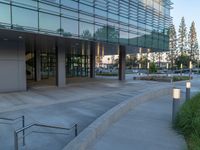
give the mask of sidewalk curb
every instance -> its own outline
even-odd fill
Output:
[[[128,112],[136,106],[140,104],[146,102],[144,101],[149,101],[161,96],[169,94],[171,94],[172,90],[172,86],[167,86],[163,88],[160,86],[161,87],[153,88],[153,89],[146,92],[133,97],[119,104],[108,111],[98,118],[91,124],[85,129],[65,147],[64,146],[63,150],[87,150],[88,146],[92,144],[93,140],[94,142],[96,138],[105,133],[108,128],[114,123],[121,118]]]

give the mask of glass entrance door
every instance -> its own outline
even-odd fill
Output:
[[[40,56],[41,58],[41,78],[44,79],[48,79],[52,77],[55,77],[56,73],[56,54],[51,52],[42,52]]]
[[[67,54],[66,57],[66,77],[88,77],[88,73],[89,69],[88,64],[89,60],[88,55],[71,54]]]

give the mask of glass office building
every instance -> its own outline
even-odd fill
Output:
[[[59,82],[59,76],[66,77],[71,77],[78,76],[82,77],[93,76],[95,65],[95,60],[92,56],[97,54],[100,49],[105,55],[114,54],[120,54],[120,50],[125,51],[124,53],[135,53],[141,48],[145,50],[150,49],[153,51],[164,51],[168,50],[169,42],[168,30],[171,23],[170,10],[172,4],[170,0],[0,0],[0,36],[2,44],[0,51],[8,46],[8,49],[14,49],[9,47],[12,42],[21,46],[20,50],[24,49],[24,56],[26,72],[25,79],[36,80],[40,80],[52,77],[56,77],[56,83]],[[64,70],[65,75],[59,75],[59,68],[63,62],[59,62],[59,60],[64,60],[65,69]],[[6,55],[9,59],[11,57]]]

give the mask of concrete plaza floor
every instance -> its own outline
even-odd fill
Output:
[[[115,79],[103,79],[100,78],[96,79],[86,79],[80,82],[69,83],[65,88],[47,87],[35,87],[30,89],[26,92],[22,92],[4,93],[0,94],[0,117],[5,117],[14,118],[25,114],[26,121],[26,125],[32,123],[37,122],[66,127],[71,127],[74,123],[78,123],[78,131],[79,133],[100,116],[118,104],[133,97],[157,86],[163,86],[168,85],[171,83],[166,83],[142,81],[135,81],[130,78],[124,82],[121,82]],[[74,138],[74,131],[64,132],[66,131],[52,131],[54,132],[58,132],[63,134],[50,134],[51,129],[33,128],[26,132],[36,131],[35,132],[26,137],[26,146],[22,148],[22,140],[18,141],[21,149],[34,150],[60,150],[70,141]],[[15,129],[21,127],[20,121],[9,125],[0,120],[4,124],[0,124],[0,150],[13,150],[14,146],[13,135]],[[179,83],[176,85],[184,89],[184,83]],[[195,82],[196,91],[198,91],[199,83]]]
[[[74,123],[78,123],[78,131],[79,133],[96,119],[107,111],[121,102],[127,100],[132,97],[153,87],[159,85],[158,83],[152,82],[147,83],[142,81],[138,81],[128,80],[124,82],[121,82],[117,80],[109,79],[96,79],[92,80],[86,79],[86,81],[77,82],[68,84],[65,88],[47,87],[35,87],[25,92],[4,93],[0,94],[0,117],[4,117],[13,118],[24,115],[26,119],[26,125],[37,122],[65,127],[71,127]],[[63,148],[68,142],[74,138],[74,131],[65,132],[63,131],[54,131],[56,132],[60,132],[63,134],[44,134],[43,131],[48,132],[49,130],[36,127],[27,130],[27,133],[34,131],[35,132],[26,137],[26,146],[22,148],[22,140],[19,140],[20,148],[31,150],[59,150]],[[21,127],[20,121],[11,125],[5,124],[0,124],[0,150],[13,150],[14,146],[14,141],[13,137],[14,129]],[[0,120],[0,122],[5,123],[5,121]],[[164,85],[168,83],[163,83]]]

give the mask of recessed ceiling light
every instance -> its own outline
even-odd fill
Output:
[[[22,36],[18,36],[19,40],[20,39],[24,38]]]

